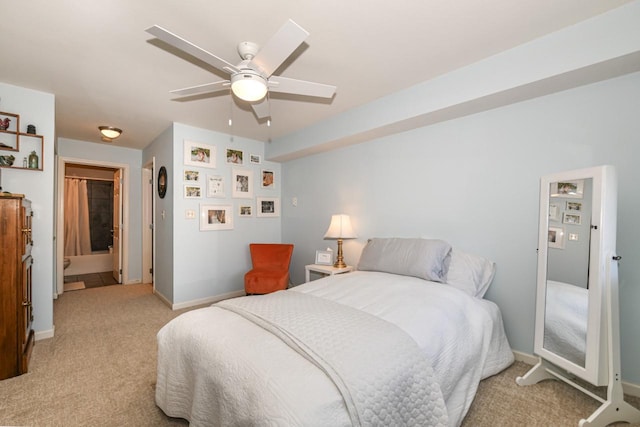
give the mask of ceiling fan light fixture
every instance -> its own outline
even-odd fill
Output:
[[[259,74],[252,70],[245,70],[236,74],[231,77],[231,88],[233,92],[238,98],[250,102],[258,101],[264,98],[267,92],[267,80]]]
[[[121,135],[123,131],[120,129],[115,127],[107,126],[100,126],[98,127],[102,136],[102,140],[107,142],[111,142],[112,140],[117,138]]]

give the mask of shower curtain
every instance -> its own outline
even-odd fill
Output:
[[[92,254],[91,245],[89,219],[89,213],[87,189],[87,181],[74,178],[65,178],[64,226],[64,256],[74,256]]]

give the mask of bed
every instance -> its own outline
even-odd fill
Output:
[[[168,416],[188,419],[193,426],[231,425],[320,426],[379,425],[460,425],[473,400],[480,380],[501,371],[513,362],[513,356],[506,338],[499,309],[495,304],[482,298],[494,274],[495,266],[485,259],[453,250],[446,242],[438,241],[434,250],[433,240],[421,239],[375,239],[366,245],[356,271],[328,277],[268,295],[236,298],[183,314],[165,325],[158,334],[158,367],[155,402]]]
[[[585,367],[586,344],[588,316],[588,289],[578,286],[557,281],[547,280],[544,340],[543,347],[548,350],[582,367]]]

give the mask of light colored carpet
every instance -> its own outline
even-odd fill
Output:
[[[55,338],[35,342],[29,373],[0,382],[0,425],[59,426],[187,426],[187,421],[167,417],[154,403],[156,372],[156,333],[166,323],[186,310],[172,312],[153,294],[151,285],[127,285],[89,288],[81,292],[64,293],[54,304]],[[546,381],[535,386],[523,387],[516,385],[515,378],[525,373],[531,366],[517,362],[500,374],[483,381],[462,427],[505,426],[576,426],[580,419],[587,416],[598,407],[598,403],[560,381]],[[631,403],[640,407],[640,399],[632,397]]]
[[[76,290],[85,289],[86,287],[84,281],[78,281],[74,282],[64,283],[64,292],[66,292]]]

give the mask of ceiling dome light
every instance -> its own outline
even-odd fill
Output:
[[[236,74],[231,77],[231,87],[234,94],[241,99],[250,102],[258,101],[264,98],[267,92],[267,81],[259,74],[252,70],[244,70],[241,72]]]
[[[99,126],[99,129],[102,136],[102,140],[107,142],[111,142],[112,140],[117,138],[122,134],[122,130],[121,129],[109,126]]]

